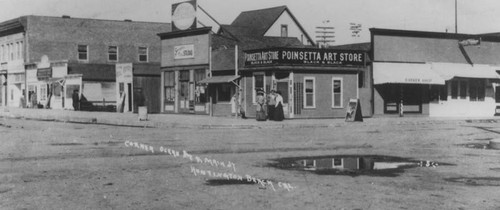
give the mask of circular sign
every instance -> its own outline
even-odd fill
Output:
[[[185,2],[184,3],[180,3],[175,9],[172,16],[172,20],[177,28],[181,30],[185,30],[190,28],[193,24],[195,20],[196,16],[196,11],[193,4]]]

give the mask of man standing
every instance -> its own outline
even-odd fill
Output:
[[[80,103],[79,90],[74,90],[72,95],[72,99],[74,110],[77,111],[80,109]]]

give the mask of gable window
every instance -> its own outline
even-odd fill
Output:
[[[304,80],[305,87],[304,90],[304,98],[305,96],[304,104],[304,108],[315,108],[315,78],[313,77],[305,77]]]
[[[88,45],[78,45],[78,60],[87,61],[88,59]]]
[[[288,25],[284,24],[282,24],[281,27],[281,37],[288,37]]]
[[[343,83],[342,78],[333,78],[332,81],[332,85],[333,89],[332,94],[332,108],[342,108],[343,106],[343,86],[342,88]]]
[[[255,74],[253,77],[253,99],[254,103],[256,103],[257,89],[260,89],[265,90],[265,85],[264,74]]]
[[[108,46],[108,61],[118,61],[118,47],[116,46]]]
[[[147,62],[148,60],[148,48],[146,47],[138,47],[138,51],[139,61],[142,62]]]

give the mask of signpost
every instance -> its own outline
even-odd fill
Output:
[[[347,107],[345,121],[348,122],[352,122],[357,121],[361,122],[363,121],[363,117],[362,117],[360,101],[359,99],[350,99],[349,104]]]

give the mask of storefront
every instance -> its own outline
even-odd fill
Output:
[[[78,90],[81,97],[82,93],[82,74],[68,74],[68,61],[49,61],[47,57],[44,56],[39,63],[26,64],[27,97],[26,106],[28,108],[40,108],[63,109],[74,109],[72,101],[72,95],[74,90]]]
[[[452,117],[471,116],[475,117],[482,116],[494,116],[500,101],[500,78],[498,72],[500,68],[500,61],[497,57],[500,53],[500,38],[487,36],[480,37],[476,35],[438,33],[432,32],[405,31],[381,29],[371,29],[372,34],[373,58],[374,109],[375,114],[414,114],[428,116],[447,116]]]
[[[159,64],[145,64],[121,63],[116,65],[116,90],[117,112],[131,112],[138,113],[138,106],[146,106],[148,113],[160,113],[160,97],[161,99],[160,91],[161,73]]]
[[[283,109],[285,114],[285,118],[342,118],[346,116],[346,108],[350,99],[370,98],[370,94],[360,95],[359,88],[360,75],[365,75],[366,69],[366,53],[362,51],[340,50],[309,48],[270,48],[245,51],[245,66],[241,71],[243,91],[245,98],[244,108],[248,116],[255,117],[256,109],[256,90],[261,89],[268,94],[272,89],[281,93],[284,103]],[[371,107],[369,103],[362,103],[361,106]]]
[[[209,114],[209,108],[208,85],[200,81],[208,77],[209,71],[210,44],[211,28],[201,28],[184,31],[178,31],[160,34],[162,42],[161,71],[161,112],[168,113]]]

